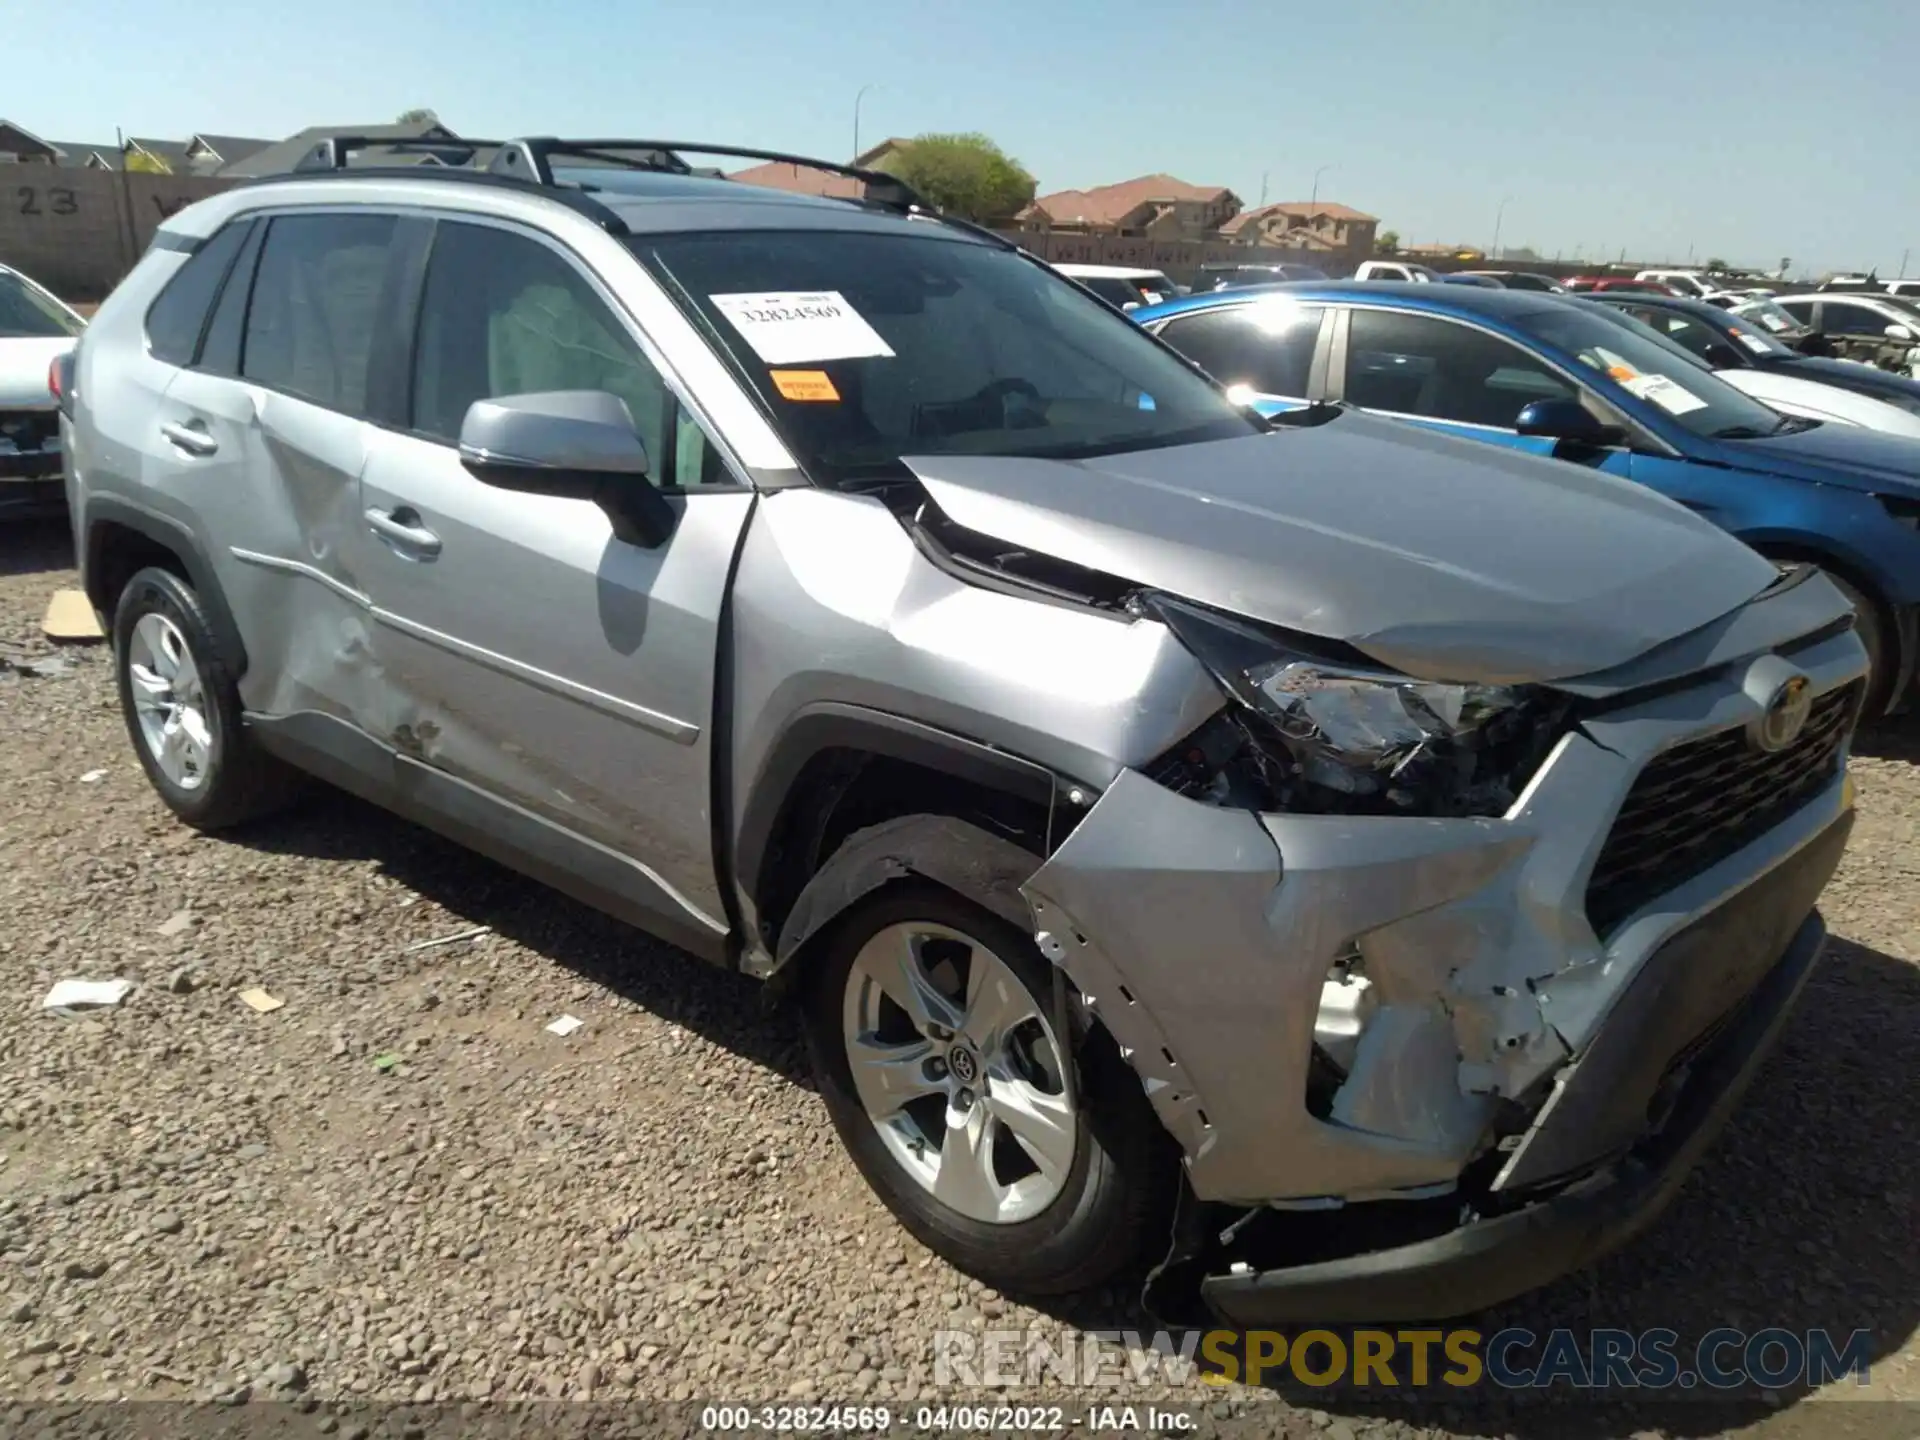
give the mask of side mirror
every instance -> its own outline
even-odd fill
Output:
[[[626,543],[654,549],[670,536],[676,520],[674,509],[646,479],[650,461],[624,401],[604,391],[558,391],[482,399],[471,404],[461,427],[459,451],[463,465],[483,483],[518,492],[592,501],[606,513],[616,536]]]
[[[1580,446],[1603,448],[1621,443],[1626,436],[1619,427],[1604,424],[1575,399],[1557,398],[1532,401],[1520,411],[1515,428],[1522,435],[1548,438]]]
[[[1915,333],[1907,326],[1900,324],[1888,324],[1884,332],[1887,338],[1898,341],[1912,341]]]

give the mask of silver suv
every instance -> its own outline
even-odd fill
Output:
[[[1852,824],[1845,766],[1865,665],[1846,601],[1817,573],[1784,574],[1701,518],[1631,483],[1326,406],[1266,422],[1135,325],[997,236],[937,216],[890,178],[829,166],[862,200],[801,197],[695,173],[671,143],[509,141],[485,169],[346,169],[346,143],[323,144],[302,173],[235,189],[178,213],[84,335],[64,396],[71,510],[88,592],[110,630],[131,739],[159,795],[185,823],[213,829],[261,814],[319,775],[718,963],[794,989],[828,1109],[857,1166],[907,1229],[966,1271],[1016,1292],[1070,1291],[1153,1259],[1148,1302],[1168,1318],[1206,1306],[1237,1323],[1437,1316],[1489,1305],[1587,1261],[1650,1219],[1728,1113],[1820,953],[1817,902]]]

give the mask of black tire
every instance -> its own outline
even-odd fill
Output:
[[[936,884],[918,882],[886,887],[857,903],[835,923],[811,958],[804,997],[805,1027],[817,1082],[837,1131],[869,1185],[907,1231],[959,1269],[1007,1293],[1060,1294],[1091,1289],[1134,1266],[1154,1244],[1163,1249],[1178,1179],[1176,1153],[1136,1078],[1106,1034],[1097,1027],[1066,1042],[1074,1054],[1079,1123],[1074,1157],[1061,1192],[1046,1209],[1026,1221],[998,1224],[974,1220],[940,1202],[897,1163],[869,1118],[852,1081],[842,1022],[845,991],[853,961],[864,943],[889,925],[926,921],[956,929],[990,947],[1049,1014],[1052,994],[1051,970],[1028,935],[986,909]]]
[[[235,678],[221,659],[218,645],[195,591],[182,578],[162,568],[146,568],[134,574],[121,593],[115,611],[112,635],[116,685],[130,739],[152,786],[175,816],[198,829],[213,832],[282,809],[300,790],[299,774],[259,748],[245,729]],[[203,778],[190,789],[168,777],[149,747],[135,707],[129,645],[139,620],[152,613],[169,619],[183,637],[200,678],[204,715],[210,740]]]
[[[1843,577],[1830,570],[1823,569],[1822,573],[1853,605],[1856,615],[1856,631],[1868,655],[1869,669],[1866,700],[1862,712],[1862,721],[1869,724],[1884,717],[1892,698],[1892,689],[1898,664],[1897,657],[1891,654],[1888,640],[1889,630],[1887,615],[1880,603]]]

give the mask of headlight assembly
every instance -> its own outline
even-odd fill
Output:
[[[1215,800],[1314,813],[1372,813],[1418,815],[1488,815],[1504,813],[1560,733],[1567,706],[1560,699],[1529,687],[1437,683],[1290,650],[1284,642],[1255,626],[1162,594],[1143,597],[1139,608],[1168,625],[1244,709],[1228,712],[1214,733],[1182,748],[1182,789],[1194,794],[1209,786]]]

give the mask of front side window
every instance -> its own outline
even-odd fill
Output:
[[[1466,424],[1512,429],[1526,405],[1542,399],[1577,398],[1576,387],[1513,343],[1451,320],[1401,312],[1355,308],[1350,314],[1344,399],[1363,408]]]
[[[1260,425],[1125,318],[1019,254],[928,226],[924,236],[888,231],[735,232],[644,236],[629,243],[742,374],[810,475],[826,484],[899,476],[902,457],[948,454],[1077,458],[1258,433]]]
[[[415,431],[437,439],[456,442],[468,408],[477,400],[551,391],[590,390],[611,393],[624,402],[647,452],[652,482],[675,487],[728,483],[730,478],[719,456],[628,331],[582,273],[557,251],[527,236],[489,226],[442,221],[435,234],[421,306],[413,398]]]
[[[147,310],[146,324],[149,352],[157,359],[180,367],[194,363],[209,311],[227,273],[251,229],[251,221],[232,222],[201,243],[173,275]]]
[[[1886,328],[1892,321],[1867,306],[1827,301],[1824,307],[1822,329],[1829,334],[1874,337],[1883,337]]]
[[[276,217],[270,224],[256,269],[245,330],[241,369],[244,377],[349,416],[365,416],[369,365],[381,312],[380,301],[397,220],[391,215],[326,213]]]
[[[1300,304],[1285,296],[1174,317],[1160,330],[1160,336],[1226,386],[1244,386],[1258,394],[1304,398],[1321,323],[1322,308]]]
[[[1561,353],[1605,381],[1663,413],[1689,432],[1708,438],[1749,438],[1776,433],[1789,421],[1706,370],[1688,352],[1651,330],[1603,307],[1556,305],[1552,311],[1544,310],[1517,318],[1515,324],[1532,338]]]

